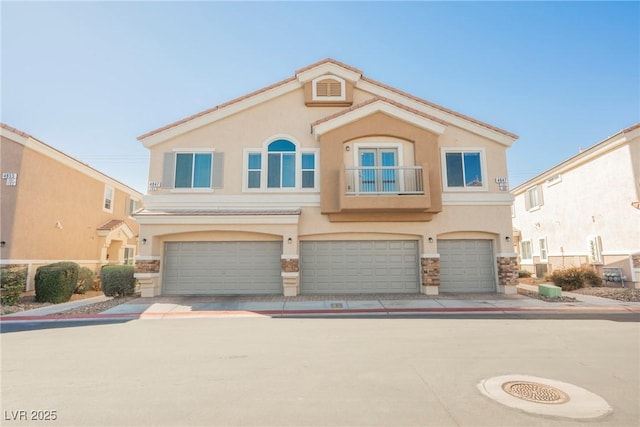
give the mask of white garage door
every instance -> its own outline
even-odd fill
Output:
[[[308,294],[375,293],[419,293],[419,258],[417,241],[309,241],[301,243],[301,292]]]
[[[163,294],[170,295],[282,294],[281,264],[282,242],[167,242],[165,248],[163,278]]]
[[[496,288],[494,273],[494,258],[491,240],[438,240],[437,246],[440,257],[440,292],[461,293],[469,293],[474,292],[478,293],[495,292]]]

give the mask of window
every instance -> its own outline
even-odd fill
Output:
[[[289,141],[285,140],[277,140],[269,144],[268,149],[268,159],[267,188],[293,188],[296,186],[295,181],[295,145]]]
[[[245,165],[244,186],[245,190],[315,190],[317,183],[317,174],[316,170],[317,158],[317,149],[300,150],[295,143],[283,138],[279,138],[264,144],[264,149],[245,149]]]
[[[602,242],[601,237],[596,235],[591,235],[593,236],[588,236],[587,242],[588,246],[588,250],[589,262],[591,264],[603,264],[602,251]]]
[[[345,81],[339,77],[333,76],[322,76],[312,80],[312,99],[315,101],[345,101]]]
[[[444,152],[443,159],[445,174],[445,187],[448,189],[486,189],[483,173],[483,156],[481,151],[477,150],[462,150],[458,151],[448,151]]]
[[[546,262],[548,261],[548,257],[547,242],[546,238],[540,238],[539,240],[540,254],[540,261],[542,262]]]
[[[397,192],[397,175],[398,171],[397,166],[397,148],[363,148],[359,150],[359,158],[360,172],[359,187],[361,192],[374,192],[378,193]]]
[[[124,261],[123,261],[125,265],[133,265],[134,263],[134,248],[132,247],[126,247],[125,246],[123,255]]]
[[[177,153],[176,158],[175,188],[211,188],[211,173],[212,157],[211,153]]]
[[[133,216],[133,215],[138,209],[138,200],[132,199],[134,198],[129,198],[127,208],[127,212],[128,216]]]
[[[222,188],[223,184],[223,175],[224,153],[218,152],[213,152],[210,150],[194,149],[193,152],[182,151],[178,152],[169,152],[165,153],[162,187],[183,190],[198,190],[216,188]]]
[[[261,169],[262,155],[259,153],[250,153],[248,156],[248,188],[260,188],[261,184]]]
[[[542,186],[537,186],[528,190],[525,194],[525,210],[534,210],[539,208],[543,204],[542,191]]]
[[[111,187],[105,187],[103,202],[103,208],[104,210],[109,212],[113,212],[113,205],[114,189]]]
[[[521,261],[524,262],[528,261],[531,262],[532,260],[532,248],[531,241],[522,241],[521,244]]]
[[[302,188],[315,188],[315,153],[302,153]]]

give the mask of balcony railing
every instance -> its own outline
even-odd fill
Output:
[[[415,166],[391,167],[384,166],[380,167],[349,167],[345,169],[346,195],[388,195],[411,194],[424,194],[422,166]]]

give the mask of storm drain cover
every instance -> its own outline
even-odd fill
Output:
[[[548,404],[560,404],[569,401],[569,397],[560,389],[543,384],[526,381],[510,381],[502,384],[502,389],[507,393],[521,399],[532,402]]]
[[[605,416],[612,412],[611,406],[601,397],[585,389],[575,385],[554,380],[524,375],[506,375],[491,378],[484,380],[478,384],[478,388],[483,394],[499,403],[512,408],[519,409],[532,414],[580,419],[595,418]]]

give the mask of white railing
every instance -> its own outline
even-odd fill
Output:
[[[349,167],[345,169],[346,195],[387,195],[410,194],[424,194],[423,183],[422,167],[418,166],[406,166],[402,167]]]

